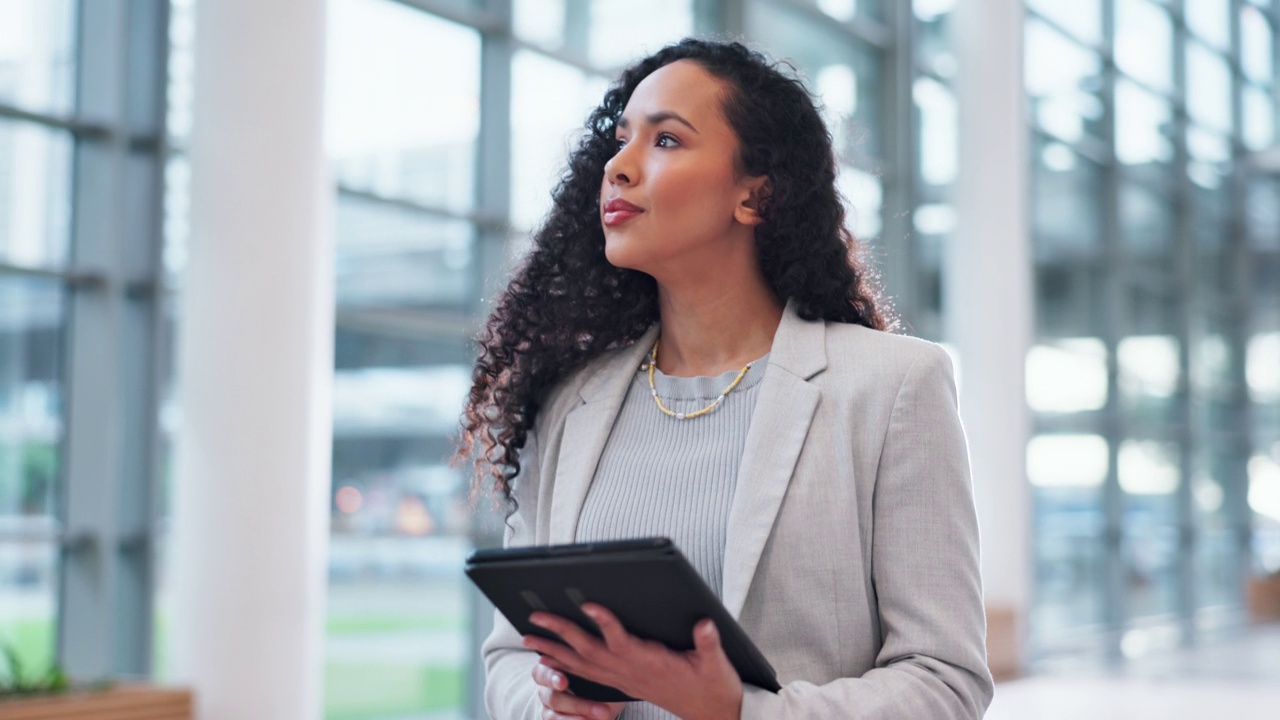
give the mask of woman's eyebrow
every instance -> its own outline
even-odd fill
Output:
[[[648,124],[655,125],[667,120],[673,120],[683,124],[695,133],[700,134],[700,132],[687,120],[678,114],[672,111],[662,111],[650,114],[644,117]],[[624,115],[616,122],[616,127],[626,129],[629,125],[629,121]]]

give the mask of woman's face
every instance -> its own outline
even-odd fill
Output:
[[[710,263],[731,244],[752,237],[750,226],[760,222],[752,208],[752,191],[763,184],[764,178],[740,177],[735,166],[739,140],[723,115],[721,97],[727,86],[693,61],[683,60],[661,67],[638,84],[623,112],[616,129],[619,151],[605,166],[600,201],[607,259],[614,265],[648,273],[660,279],[675,270],[690,271]]]

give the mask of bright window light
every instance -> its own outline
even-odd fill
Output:
[[[1102,485],[1108,474],[1108,444],[1104,436],[1089,434],[1052,434],[1033,437],[1027,445],[1027,471],[1030,482],[1037,487],[1089,488]]]
[[[1064,413],[1094,411],[1104,407],[1108,397],[1106,359],[1107,355],[1104,343],[1099,338],[1074,338],[1033,346],[1026,356],[1026,389],[1028,405],[1036,412],[1051,413]]]
[[[1130,495],[1163,495],[1173,493],[1177,488],[1179,480],[1179,472],[1172,446],[1162,443],[1147,441],[1123,441],[1119,450],[1118,464],[1119,482],[1123,490]]]
[[[1179,374],[1178,341],[1172,336],[1128,336],[1118,343],[1117,356],[1120,367],[1120,390],[1129,395],[1145,395],[1157,398],[1169,398],[1176,392]]]

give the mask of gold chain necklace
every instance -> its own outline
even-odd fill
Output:
[[[716,409],[724,398],[738,385],[754,363],[747,363],[730,384],[712,403],[697,411],[690,413],[681,413],[675,412],[665,407],[657,392],[654,379],[659,344],[656,340],[649,354],[648,382],[655,402],[660,410],[666,415],[681,420],[692,419],[709,413]]]

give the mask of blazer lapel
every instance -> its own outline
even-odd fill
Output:
[[[610,432],[636,372],[656,337],[659,328],[655,325],[632,346],[624,349],[603,364],[600,369],[579,389],[583,404],[571,411],[566,417],[555,481],[552,503],[549,541],[553,544],[571,543],[575,539],[579,515]]]
[[[728,520],[723,576],[722,601],[732,616],[737,618],[741,611],[762,553],[770,534],[820,399],[820,390],[807,381],[826,367],[825,323],[804,321],[795,314],[792,304],[788,303],[774,340],[747,439]]]

